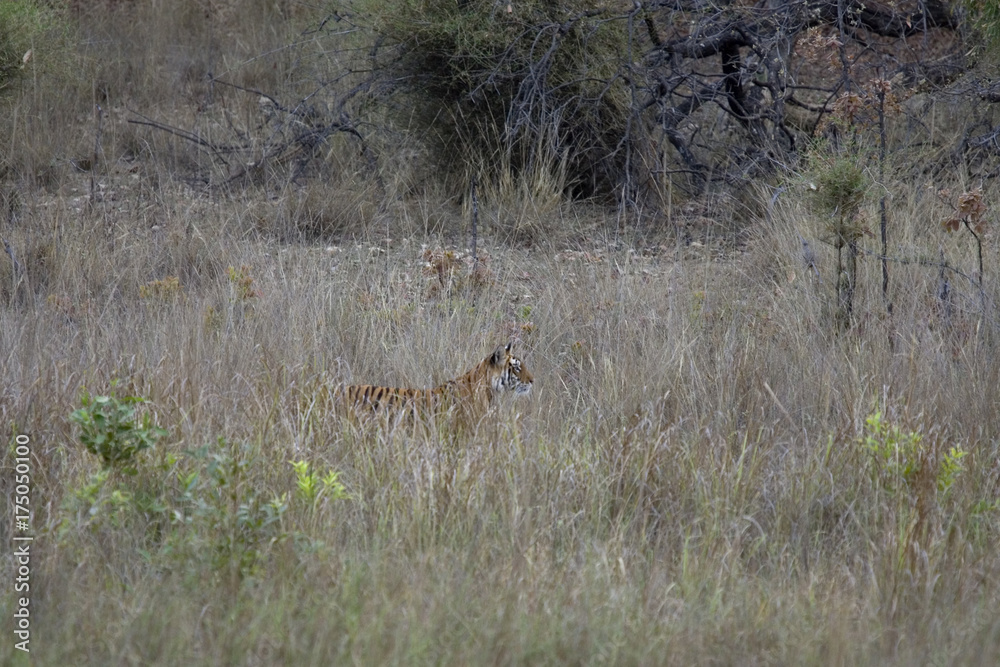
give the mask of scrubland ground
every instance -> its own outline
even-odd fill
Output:
[[[740,223],[714,221],[693,240],[662,218],[632,220],[579,204],[538,205],[530,199],[483,203],[480,272],[470,278],[465,208],[426,192],[383,200],[348,179],[284,190],[209,191],[172,177],[172,160],[109,110],[103,140],[120,151],[97,176],[100,195],[91,204],[89,176],[65,161],[94,141],[90,118],[47,117],[37,91],[18,100],[4,141],[52,182],[18,190],[17,213],[3,227],[21,268],[5,262],[0,313],[0,413],[8,433],[2,473],[8,518],[14,516],[15,435],[28,435],[31,453],[31,660],[32,664],[996,664],[1000,659],[1000,498],[997,292],[1000,258],[987,242],[982,291],[975,286],[972,238],[946,235],[937,222],[949,213],[920,183],[892,183],[892,255],[948,263],[963,275],[916,263],[892,264],[888,315],[877,261],[861,258],[851,325],[838,316],[834,254],[800,187],[762,188]],[[459,375],[509,339],[536,376],[529,398],[502,401],[479,423],[363,428],[317,408],[313,398],[323,385],[341,381],[423,387]],[[137,408],[167,432],[127,470],[88,453],[70,416],[83,393],[149,399]],[[283,231],[301,197],[343,204],[357,219],[335,240],[290,240]],[[26,661],[14,647],[14,559],[4,556],[2,662]],[[163,111],[176,100],[136,90],[145,104]],[[142,83],[142,76],[103,65],[104,74]],[[803,239],[815,255],[815,269],[804,262]],[[246,45],[249,54],[265,50],[263,37]],[[3,544],[11,545],[12,523],[4,520]],[[46,124],[64,143],[46,144]]]

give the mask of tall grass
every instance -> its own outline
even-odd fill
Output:
[[[424,253],[465,237],[454,208],[424,192],[359,215],[361,232],[328,247],[288,242],[273,201],[253,190],[195,195],[157,150],[135,158],[140,170],[101,173],[110,197],[81,201],[88,175],[64,168],[51,191],[18,183],[17,215],[2,224],[20,267],[0,255],[0,412],[9,431],[0,474],[8,518],[13,514],[13,435],[29,434],[32,442],[32,662],[39,664],[479,664],[995,664],[1000,657],[998,450],[997,254],[987,246],[983,296],[968,280],[975,265],[969,241],[941,230],[947,207],[915,184],[893,183],[893,251],[915,262],[892,264],[893,315],[885,314],[878,262],[861,252],[851,322],[843,327],[837,315],[835,253],[802,188],[762,194],[740,250],[718,244],[682,246],[665,236],[623,244],[618,219],[564,206],[511,206],[480,240],[487,268],[477,281],[440,277]],[[445,419],[420,427],[361,428],[322,409],[313,397],[335,381],[429,387],[463,372],[510,338],[537,378],[530,398],[500,402],[481,423],[459,428]],[[103,465],[85,448],[69,415],[90,395],[140,396],[166,437],[134,459],[135,475]],[[7,577],[0,598],[5,630],[0,662],[24,661],[9,632],[16,594]],[[341,186],[310,183],[302,197],[334,201]],[[508,244],[510,229],[534,230],[530,249]],[[942,298],[940,261],[967,275],[946,271],[952,296]],[[4,145],[32,144],[8,125]],[[816,254],[815,271],[803,261],[803,238]],[[586,242],[562,243],[587,224]]]
[[[924,267],[899,268],[894,319],[882,317],[876,265],[861,262],[863,327],[837,334],[830,281],[800,267],[798,229],[803,203],[776,208],[745,253],[732,260],[674,261],[672,254],[642,255],[598,244],[584,252],[490,248],[494,284],[478,291],[440,291],[415,243],[331,250],[253,243],[220,231],[204,239],[205,253],[184,253],[185,237],[116,226],[115,243],[55,210],[41,221],[52,237],[45,285],[2,310],[4,414],[13,431],[30,433],[35,446],[34,657],[47,662],[524,662],[855,662],[991,661],[996,657],[997,381],[990,321],[945,328],[932,309],[937,273]],[[538,381],[530,400],[504,402],[473,432],[356,429],[307,406],[318,385],[339,381],[428,386],[463,372],[513,331]],[[115,378],[117,393],[147,396],[168,437],[140,458],[139,475],[93,485],[99,462],[82,447],[68,418],[82,391],[108,393]],[[952,445],[968,452],[948,489],[898,478],[864,446],[865,419],[876,411],[904,432],[921,433],[927,449],[912,462],[931,466]],[[338,471],[350,497],[312,505],[299,498],[290,460],[307,460],[316,472]],[[179,291],[147,286],[188,267]],[[224,206],[201,215],[204,229],[222,229],[212,218],[234,214]]]

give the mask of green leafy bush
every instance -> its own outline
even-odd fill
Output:
[[[288,494],[267,494],[253,477],[253,471],[262,465],[249,444],[231,445],[220,437],[214,447],[204,446],[187,453],[190,464],[180,468],[176,474],[181,490],[172,505],[172,528],[166,553],[177,553],[184,561],[194,557],[208,556],[212,571],[229,574],[236,581],[257,575],[267,546],[284,540],[287,535],[281,528],[282,519],[288,508]]]
[[[538,177],[539,169],[559,172],[557,180],[586,192],[614,189],[623,167],[621,143],[627,132],[630,113],[630,92],[622,71],[629,66],[629,38],[626,21],[614,19],[613,9],[584,0],[556,3],[533,0],[506,5],[484,0],[457,3],[452,0],[390,0],[386,2],[366,1],[356,5],[378,39],[376,65],[383,73],[385,91],[405,86],[413,102],[403,107],[407,122],[423,124],[443,165],[468,167],[491,179],[499,178],[498,169]]]
[[[80,430],[79,439],[91,453],[101,458],[105,468],[118,468],[129,474],[136,473],[132,461],[136,454],[153,446],[158,439],[166,435],[167,431],[155,425],[149,413],[142,414],[141,421],[137,421],[136,406],[147,401],[140,397],[129,397],[117,398],[113,393],[109,396],[92,396],[84,390],[81,400],[83,407],[71,413],[69,418],[78,425]]]

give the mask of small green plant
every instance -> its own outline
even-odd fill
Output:
[[[829,230],[833,233],[839,233],[846,241],[857,235],[855,230],[848,226],[850,219],[857,214],[863,202],[868,185],[868,181],[863,169],[856,158],[850,155],[831,156],[826,154],[821,157],[817,153],[811,163],[816,173],[812,198],[813,204],[819,213],[833,216],[840,222]]]
[[[906,485],[912,482],[918,469],[920,445],[923,436],[917,432],[905,432],[895,425],[887,422],[880,411],[876,410],[865,421],[865,431],[861,442],[874,460],[876,473],[885,483],[890,492],[897,492],[899,483]]]
[[[850,152],[831,155],[821,152],[825,147],[818,145],[812,156],[813,180],[810,184],[813,205],[816,211],[826,219],[825,232],[828,240],[837,252],[837,274],[835,283],[838,303],[837,319],[842,328],[846,328],[852,319],[854,294],[857,286],[857,271],[858,241],[864,233],[862,208],[870,181],[860,163],[860,157]]]
[[[952,446],[944,456],[940,464],[936,480],[938,492],[944,493],[948,491],[964,469],[964,466],[961,461],[967,454],[965,450]]]
[[[290,461],[296,476],[298,497],[307,503],[314,504],[322,497],[326,497],[333,501],[343,499],[348,497],[345,486],[338,480],[340,472],[332,470],[322,477],[316,471],[310,471],[308,461]]]
[[[911,489],[922,467],[933,461],[921,431],[907,431],[885,419],[881,411],[876,410],[866,419],[864,433],[860,440],[861,444],[872,457],[874,464],[874,474],[878,482],[891,493],[897,493],[905,489]],[[948,492],[964,468],[961,461],[968,453],[959,447],[952,446],[940,459],[935,473],[936,489],[941,495]]]
[[[146,413],[137,421],[136,406],[146,402],[145,398],[137,397],[116,398],[115,394],[92,396],[85,389],[81,398],[82,407],[72,412],[68,418],[78,425],[80,430],[79,439],[92,454],[101,457],[105,469],[119,469],[129,474],[136,473],[132,461],[136,454],[155,445],[158,439],[167,435],[167,431],[155,425],[150,414]]]
[[[111,470],[103,469],[90,476],[84,484],[76,488],[70,488],[63,500],[62,507],[64,514],[59,527],[59,537],[64,540],[74,527],[92,527],[99,524],[106,517],[114,527],[121,527],[121,515],[131,499],[128,493],[117,489],[112,489],[106,484]]]

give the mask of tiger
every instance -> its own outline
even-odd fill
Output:
[[[478,406],[487,410],[497,396],[510,392],[519,397],[530,393],[533,383],[533,375],[521,359],[512,354],[513,342],[500,346],[476,366],[464,374],[433,388],[417,389],[367,385],[343,385],[334,390],[333,397],[335,403],[361,413],[395,412],[430,413],[444,412],[453,406],[465,411]]]

